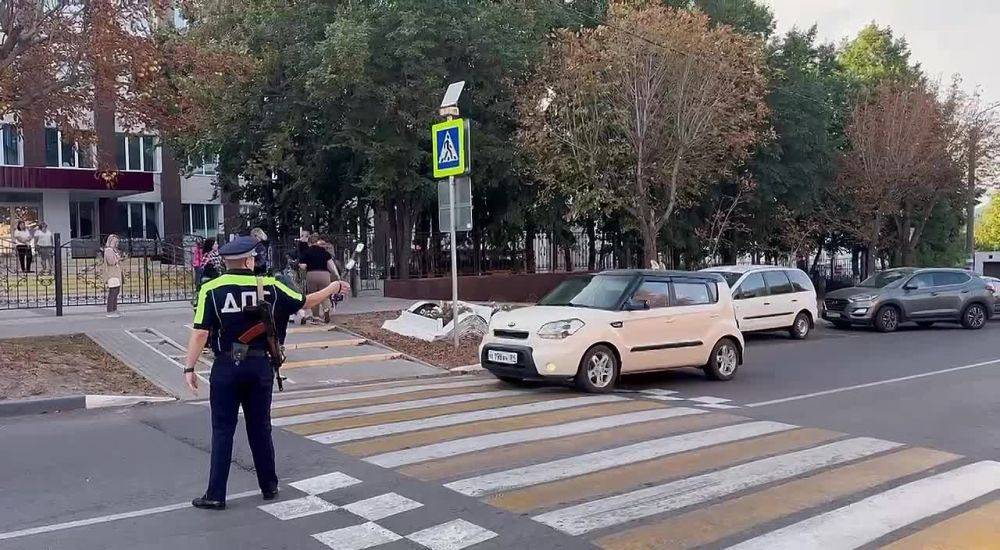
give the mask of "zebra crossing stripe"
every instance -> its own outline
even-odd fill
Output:
[[[331,410],[272,419],[272,426],[286,426],[346,417],[409,410],[435,406],[461,403],[487,399],[536,393],[523,390],[499,390],[495,391],[453,395],[374,405],[351,408]]]
[[[1000,516],[1000,500],[995,500],[989,503],[947,519],[884,547],[885,550],[919,550],[933,548],[957,548],[978,549],[996,547],[1000,538],[1000,524],[997,520]]]
[[[331,444],[442,427],[478,421],[504,418],[590,405],[613,402],[627,401],[627,398],[611,395],[598,395],[545,401],[477,411],[458,413],[416,420],[391,423],[336,431],[308,436],[309,439],[326,444]]]
[[[606,550],[623,550],[635,548],[690,548],[703,547],[762,525],[809,510],[900,479],[923,472],[960,458],[956,455],[924,448],[907,448],[789,481],[754,492],[629,528],[625,530],[604,536],[593,542]],[[934,545],[924,545],[918,547],[927,548]]]
[[[797,523],[736,545],[730,548],[742,550],[764,549],[773,550],[811,548],[856,548],[922,519],[944,512],[996,490],[1000,489],[1000,461],[982,461],[909,483],[826,513],[815,516]]]
[[[741,424],[640,442],[634,444],[494,473],[448,483],[444,486],[469,496],[478,496],[489,493],[519,488],[568,478],[713,445],[789,430],[797,427],[789,424],[762,421]]]
[[[331,403],[370,398],[385,397],[417,392],[423,390],[450,389],[489,385],[497,385],[496,380],[482,379],[456,382],[416,385],[379,389],[350,393],[299,398],[279,401],[274,403],[273,407],[276,411],[293,406],[321,403]]]
[[[560,437],[596,431],[630,424],[696,414],[706,414],[704,410],[689,408],[660,408],[594,418],[551,426],[538,427],[457,439],[413,448],[379,454],[366,458],[367,462],[384,467],[389,468],[473,452],[512,444]]]
[[[725,469],[572,506],[534,516],[535,520],[572,535],[577,535],[682,508],[769,483],[794,477],[813,470],[847,462],[899,447],[898,443],[863,437],[845,440],[813,448],[759,460]]]

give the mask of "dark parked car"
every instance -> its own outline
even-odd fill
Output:
[[[923,327],[928,327],[937,322],[959,323],[967,329],[981,329],[993,313],[995,299],[986,282],[976,275],[960,269],[928,268],[900,268],[879,272],[855,287],[829,292],[824,301],[823,318],[839,328],[847,328],[853,325],[871,326],[882,332],[894,332],[902,322],[914,322]]]

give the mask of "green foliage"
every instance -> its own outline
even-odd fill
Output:
[[[1000,250],[1000,200],[994,195],[983,210],[976,221],[975,228],[975,240],[976,248],[980,250],[989,250],[991,251]]]
[[[839,57],[839,61],[845,72],[853,81],[865,86],[870,86],[886,80],[904,81],[919,78],[921,74],[920,64],[910,64],[910,48],[903,37],[895,37],[890,27],[880,27],[873,23],[862,29],[856,37],[842,48]]]
[[[807,217],[819,206],[835,176],[838,153],[843,144],[843,120],[847,106],[846,83],[840,73],[835,51],[831,45],[817,43],[815,26],[807,31],[792,30],[768,45],[768,60],[771,90],[768,98],[774,137],[759,150],[749,168],[757,184],[751,204],[754,219],[752,240],[760,243],[780,236],[772,225],[778,206],[788,207],[795,218]]]
[[[756,36],[765,39],[773,34],[775,27],[775,21],[773,12],[767,5],[757,0],[694,0],[693,4],[711,17],[714,22],[731,26],[739,32]]]

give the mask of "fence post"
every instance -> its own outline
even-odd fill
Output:
[[[53,242],[54,246],[54,273],[55,295],[55,310],[57,316],[63,316],[63,267],[61,241],[61,237],[60,233],[55,233]]]
[[[143,264],[142,271],[143,269],[144,292],[145,297],[144,301],[149,304],[150,300],[150,276],[148,251],[147,250],[143,257]]]

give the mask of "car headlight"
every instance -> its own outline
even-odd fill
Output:
[[[852,302],[868,302],[873,301],[878,298],[878,294],[869,294],[867,295],[862,295],[854,296],[849,299]]]
[[[546,323],[538,330],[538,336],[542,338],[553,339],[563,339],[575,333],[586,324],[578,319],[569,319]]]

